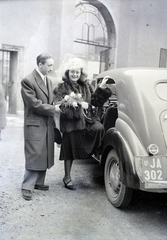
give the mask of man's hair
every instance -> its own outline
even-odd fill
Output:
[[[48,53],[44,53],[40,54],[36,59],[37,63],[38,66],[39,64],[40,63],[45,64],[46,60],[52,58],[52,55]]]

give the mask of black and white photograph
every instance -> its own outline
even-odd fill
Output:
[[[139,240],[167,240],[167,76],[167,0],[0,0],[0,240]]]

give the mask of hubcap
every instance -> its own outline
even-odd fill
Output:
[[[119,165],[117,163],[113,163],[111,166],[110,171],[109,180],[109,184],[110,186],[113,190],[114,191],[118,194],[120,189],[120,176]]]

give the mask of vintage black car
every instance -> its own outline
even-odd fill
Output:
[[[103,121],[104,126],[106,131],[102,151],[100,162],[104,165],[104,176],[107,195],[111,203],[116,207],[125,207],[130,203],[133,191],[135,189],[151,192],[167,192],[167,69],[159,68],[121,68],[103,72],[97,76],[97,82],[105,76],[110,76],[111,80],[110,86],[114,92],[109,102],[105,107],[106,111]]]

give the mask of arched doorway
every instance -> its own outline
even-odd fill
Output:
[[[88,68],[89,78],[93,79],[96,75],[103,71],[114,67],[115,63],[115,44],[116,40],[115,27],[113,20],[109,12],[105,6],[100,2],[95,0],[91,1],[91,0],[85,1],[77,1],[75,13],[74,39],[74,54],[86,60],[88,64]]]

